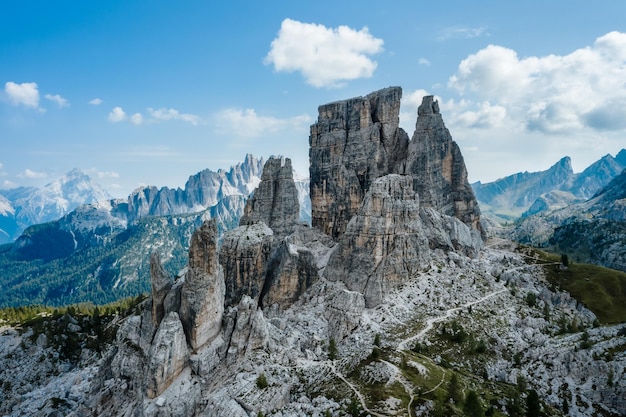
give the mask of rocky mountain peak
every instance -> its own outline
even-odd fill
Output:
[[[271,156],[264,165],[260,184],[255,191],[253,196],[249,198],[244,209],[244,213],[240,220],[240,225],[249,225],[262,222],[271,228],[273,232],[279,235],[285,235],[292,231],[298,221],[300,210],[298,192],[293,179],[293,170],[290,158],[275,157]]]
[[[390,87],[372,93],[367,96],[332,103],[319,107],[318,122],[311,127],[310,146],[310,170],[312,213],[312,224],[335,239],[339,238],[346,228],[348,222],[357,211],[372,182],[377,178],[392,173],[410,175],[415,179],[413,185],[423,205],[459,218],[476,230],[481,231],[479,208],[468,181],[464,161],[459,148],[444,125],[438,104],[432,96],[426,96],[418,109],[417,127],[410,142],[408,136],[398,125],[398,119],[402,90],[398,87]]]
[[[623,149],[616,155],[615,160],[618,162],[623,166],[626,167],[626,149]]]

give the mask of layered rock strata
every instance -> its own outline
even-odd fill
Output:
[[[310,145],[310,190],[312,206],[312,224],[336,240],[342,235],[352,217],[358,210],[366,192],[376,178],[392,173],[398,173],[412,176],[416,180],[412,185],[419,196],[422,207],[431,207],[448,215],[457,217],[477,231],[482,234],[479,208],[468,181],[464,161],[458,146],[453,140],[443,122],[437,103],[432,96],[426,96],[419,107],[415,133],[410,141],[407,135],[399,126],[399,113],[402,90],[398,87],[390,87],[372,93],[367,96],[332,103],[319,107],[318,122],[311,126]]]
[[[349,221],[356,212],[372,182],[377,178],[394,171],[394,167],[405,158],[409,137],[399,126],[399,115],[402,90],[398,87],[390,87],[372,93],[364,97],[359,97],[320,106],[318,120],[311,128],[309,141],[310,145],[310,189],[312,212],[312,225],[335,239],[344,232]]]

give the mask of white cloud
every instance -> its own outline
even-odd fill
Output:
[[[432,95],[423,89],[419,89],[412,92],[404,93],[401,102],[401,109],[399,117],[400,119],[400,126],[406,131],[409,136],[411,136],[414,130],[417,117],[417,110],[422,101],[423,96]]]
[[[455,124],[458,125],[470,128],[494,128],[500,126],[504,122],[507,113],[505,107],[498,105],[492,105],[488,102],[483,102],[478,105],[478,110],[468,110],[452,115],[452,119]]]
[[[163,121],[178,120],[189,123],[195,126],[202,120],[199,116],[192,114],[181,113],[177,110],[172,108],[161,108],[159,109],[147,108],[148,117],[138,112],[128,116],[124,110],[120,107],[116,107],[108,114],[108,120],[112,122],[118,122],[127,121],[135,125],[139,125],[153,123],[158,123]]]
[[[308,115],[304,114],[290,118],[283,119],[267,116],[259,116],[254,109],[225,109],[216,114],[216,122],[219,130],[224,133],[231,133],[239,137],[253,138],[272,133],[285,129],[304,129],[312,122],[312,118]]]
[[[37,84],[34,82],[17,84],[13,82],[5,82],[5,91],[11,103],[16,106],[23,105],[27,107],[38,108],[39,106],[39,93]]]
[[[2,188],[9,189],[17,187],[17,184],[9,180],[7,180],[5,179],[2,183]]]
[[[42,172],[37,172],[27,168],[22,172],[18,174],[17,173],[17,177],[22,178],[33,179],[37,179],[46,178],[47,176],[48,175]]]
[[[123,121],[126,119],[126,114],[122,108],[120,107],[114,107],[108,116],[108,120],[115,123]]]
[[[490,114],[495,117],[504,110],[511,123],[522,129],[551,134],[569,134],[585,129],[613,131],[626,129],[625,115],[623,110],[626,103],[626,33],[612,32],[598,38],[593,45],[578,49],[567,55],[556,55],[521,57],[514,50],[500,46],[491,45],[469,56],[460,63],[456,74],[450,77],[448,85],[464,95],[476,97],[475,103],[489,102],[494,104]],[[469,112],[466,118],[468,122],[473,118]]]
[[[431,63],[428,59],[421,57],[423,58],[419,58],[418,62],[420,65],[429,66],[431,65]]]
[[[95,98],[91,100],[90,99],[89,104],[94,105],[100,105],[104,101],[99,98]]]
[[[320,24],[304,23],[290,19],[285,19],[282,23],[278,35],[271,43],[270,50],[264,60],[265,64],[273,64],[275,70],[289,72],[300,71],[308,84],[317,87],[341,87],[345,81],[361,78],[368,78],[372,76],[378,64],[369,57],[383,50],[383,40],[372,36],[366,27],[358,31],[347,26],[340,26],[336,28],[328,28]]]
[[[140,113],[134,113],[129,119],[130,122],[136,125],[140,125],[142,124],[144,120],[142,114]]]
[[[119,178],[120,176],[117,172],[113,171],[100,171],[95,168],[92,168],[87,170],[87,172],[98,177],[99,179],[112,178]]]
[[[55,102],[60,107],[64,107],[69,106],[69,102],[64,98],[57,94],[55,95],[47,94],[43,97],[49,100]]]
[[[172,108],[162,108],[158,109],[148,108],[147,110],[151,117],[158,121],[179,120],[187,122],[195,126],[199,123],[200,117],[196,115],[190,114],[181,113],[177,110]]]
[[[451,39],[469,39],[479,37],[484,35],[488,36],[487,28],[482,27],[474,28],[458,26],[454,26],[452,27],[448,27],[441,30],[437,38],[439,41],[443,41]]]

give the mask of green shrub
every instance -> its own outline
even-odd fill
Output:
[[[262,373],[257,377],[256,382],[256,384],[259,389],[264,389],[268,387],[268,382],[264,373]]]

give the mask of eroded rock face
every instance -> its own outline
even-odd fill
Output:
[[[291,232],[298,222],[299,216],[299,199],[293,176],[293,169],[289,158],[284,159],[272,157],[264,165],[261,182],[250,199],[246,203],[243,216],[240,221],[240,226],[263,222],[272,229],[275,234],[283,236]]]
[[[415,180],[413,184],[415,191],[418,193],[422,207],[431,207],[444,214],[456,217],[476,230],[482,231],[480,223],[480,211],[473,191],[468,181],[466,169],[461,151],[445,126],[437,103],[432,96],[425,96],[418,110],[418,117],[415,131],[409,145],[406,163],[399,168],[400,173],[411,175]]]
[[[269,335],[266,322],[262,311],[254,300],[248,296],[244,295],[236,308],[231,308],[226,316],[225,325],[225,334],[230,343],[227,347],[227,354],[229,362],[236,360],[238,356],[245,354],[246,351],[261,348],[267,346],[269,339]]]
[[[329,337],[336,341],[340,341],[353,332],[356,327],[360,324],[361,317],[365,306],[365,301],[363,296],[360,292],[343,290],[339,290],[330,299],[325,311],[325,317],[328,323],[329,331]]]
[[[169,312],[161,322],[154,338],[149,354],[148,374],[147,388],[146,393],[148,398],[154,398],[161,394],[174,380],[182,371],[185,367],[189,358],[189,352],[185,336],[182,325],[176,312]]]
[[[391,87],[360,97],[319,106],[318,122],[311,127],[310,144],[310,191],[312,207],[312,225],[337,240],[346,229],[348,223],[359,208],[370,186],[376,178],[392,173],[410,175],[415,179],[413,186],[418,195],[422,207],[431,207],[447,215],[456,217],[481,233],[480,214],[477,202],[468,181],[464,161],[459,148],[444,125],[437,103],[432,96],[426,96],[418,110],[416,129],[410,142],[406,133],[397,125],[402,92],[399,87]]]
[[[274,233],[263,221],[247,226],[241,226],[225,234],[222,243],[219,256],[220,264],[224,266],[225,286],[225,297],[224,302],[225,306],[236,306],[244,294],[258,302],[265,280],[266,268],[271,252]]]
[[[158,326],[165,314],[164,305],[164,300],[172,286],[173,281],[169,274],[164,270],[160,260],[160,256],[157,252],[153,252],[150,257],[150,269],[152,294],[152,322]]]
[[[331,256],[325,271],[325,276],[332,281],[342,280],[350,290],[359,292],[364,295],[366,307],[373,307],[380,303],[389,289],[414,275],[425,267],[428,258],[429,242],[423,230],[419,214],[419,200],[413,189],[413,179],[409,176],[390,174],[377,180],[373,183],[358,212],[350,222],[336,249]]]
[[[271,262],[268,264],[263,291],[261,297],[261,307],[277,304],[281,309],[285,309],[295,302],[318,278],[318,271],[313,254],[309,249],[303,246],[291,243],[288,236],[282,243],[272,258]]]
[[[374,181],[357,213],[352,219],[331,256],[324,272],[325,277],[331,281],[342,281],[348,289],[363,294],[366,307],[371,308],[381,303],[390,290],[414,276],[429,264],[431,250],[457,251],[474,257],[483,244],[479,234],[455,217],[444,215],[431,208],[421,208],[418,196],[413,189],[413,177],[406,175],[390,174]]]
[[[349,221],[359,208],[364,197],[372,182],[377,178],[393,171],[398,162],[405,159],[409,136],[399,127],[399,114],[402,91],[400,87],[390,87],[364,96],[320,106],[318,120],[311,128],[310,139],[310,182],[312,213],[312,225],[332,237],[336,239],[344,232]]]
[[[204,223],[192,236],[189,253],[189,268],[181,292],[181,298],[180,317],[189,343],[193,350],[197,350],[217,336],[220,331],[224,306],[224,277],[222,268],[218,261],[217,246],[217,229],[216,222],[212,219]]]

